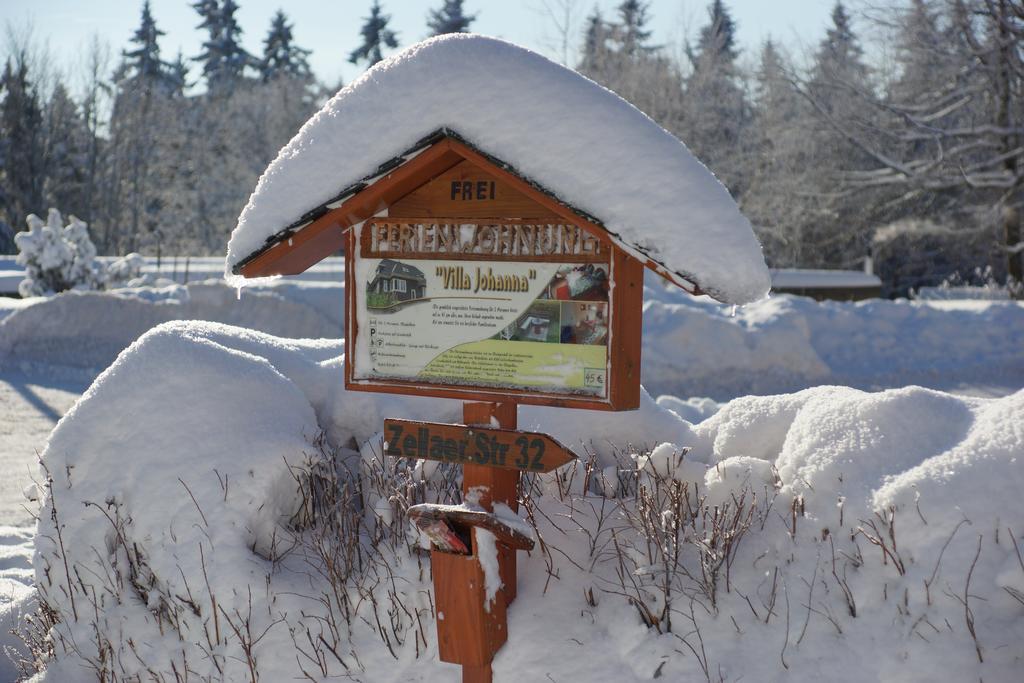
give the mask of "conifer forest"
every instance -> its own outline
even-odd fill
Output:
[[[557,35],[558,60],[630,101],[686,144],[727,186],[753,224],[771,267],[861,269],[868,257],[891,295],[952,279],[970,283],[1024,280],[1024,0],[909,0],[882,5],[840,0],[834,4],[826,31],[797,46],[772,38],[754,49],[737,44],[736,19],[727,0],[710,0],[690,34],[673,45],[654,42],[649,2],[625,0],[605,15],[577,0],[547,0],[540,4],[549,34]],[[0,253],[15,253],[14,234],[25,229],[26,216],[54,207],[85,222],[100,255],[219,254],[260,173],[309,116],[344,84],[320,82],[308,66],[309,51],[297,44],[285,9],[270,17],[259,55],[242,48],[237,0],[195,0],[195,30],[205,36],[201,54],[168,54],[161,46],[162,31],[147,1],[137,6],[137,28],[116,47],[95,40],[79,58],[73,74],[56,69],[41,57],[37,38],[9,29],[0,68]],[[359,48],[336,57],[367,68],[426,36],[472,30],[481,10],[459,0],[425,2],[422,35],[402,35],[393,29],[386,1],[374,0],[350,31],[362,38]]]

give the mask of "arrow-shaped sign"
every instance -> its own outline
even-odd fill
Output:
[[[574,453],[548,435],[537,433],[472,426],[390,419],[386,419],[384,425],[385,454],[396,457],[417,458],[464,464],[479,465],[530,472],[549,472],[577,458]]]

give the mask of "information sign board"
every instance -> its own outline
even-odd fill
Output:
[[[540,389],[548,392],[607,397],[609,329],[609,273],[607,264],[582,264],[361,258],[356,274],[357,319],[360,331],[354,379],[383,378],[500,388]]]
[[[497,176],[466,162],[431,180],[388,207],[388,216],[376,216],[350,229],[347,266],[348,310],[346,381],[349,388],[478,400],[499,400],[608,409],[634,409],[638,400],[638,352],[642,265],[626,257],[608,240],[531,200]],[[616,288],[621,268],[625,268],[629,286]],[[624,300],[633,304],[629,313],[618,310]],[[616,392],[616,374],[623,374],[622,390]],[[636,321],[636,329],[626,326],[625,315]]]

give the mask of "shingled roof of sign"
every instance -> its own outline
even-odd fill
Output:
[[[528,50],[497,39],[468,34],[454,34],[425,40],[378,64],[332,98],[281,151],[262,176],[231,236],[226,266],[229,276],[237,276],[243,266],[445,137],[454,138],[525,181],[577,215],[604,229],[627,251],[724,302],[742,304],[761,298],[769,291],[770,277],[751,225],[720,182],[679,141],[630,104],[581,75]]]

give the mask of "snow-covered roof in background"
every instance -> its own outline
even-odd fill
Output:
[[[786,288],[850,288],[879,287],[883,284],[878,276],[861,271],[841,270],[787,269],[772,269],[771,274],[773,287],[777,289]]]
[[[629,252],[656,262],[723,302],[743,304],[765,296],[771,284],[757,238],[726,189],[684,144],[620,97],[575,72],[523,48],[497,39],[469,34],[454,34],[426,40],[375,66],[334,96],[281,151],[261,177],[232,234],[228,247],[227,271],[279,240],[282,232],[359,181],[375,175],[382,162],[402,154],[439,129],[455,132],[471,145],[511,166],[515,173],[600,223]]]

